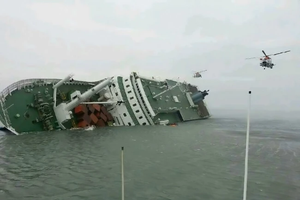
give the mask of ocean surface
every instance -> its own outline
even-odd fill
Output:
[[[245,151],[246,117],[226,117],[226,112],[223,116],[215,116],[211,119],[180,124],[176,127],[161,126],[101,128],[90,131],[65,131],[46,133],[27,134],[18,136],[10,136],[0,132],[0,200],[121,200],[121,147],[124,146],[125,199],[140,200],[241,200],[243,193],[244,161]],[[251,124],[249,153],[248,200],[300,200],[300,131],[299,120],[280,119],[252,117]]]

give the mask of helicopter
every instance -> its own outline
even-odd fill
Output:
[[[208,70],[201,70],[203,71],[195,72],[193,76],[195,78],[202,78],[201,72],[202,73],[206,71]]]
[[[264,71],[267,67],[268,68],[272,69],[275,64],[273,63],[271,58],[269,57],[271,56],[275,56],[281,54],[290,52],[290,50],[284,51],[278,53],[272,54],[267,55],[263,49],[262,52],[264,55],[264,57],[260,57],[260,66],[264,68]],[[253,57],[249,58],[245,58],[248,59],[252,59],[257,58],[259,57]]]

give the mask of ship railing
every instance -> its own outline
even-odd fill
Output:
[[[5,98],[13,91],[17,89],[20,89],[26,86],[29,86],[33,84],[34,83],[41,81],[42,83],[51,84],[55,83],[61,80],[62,79],[48,79],[38,78],[40,79],[34,78],[36,79],[26,79],[18,81],[12,84],[7,87],[0,93],[0,97],[4,99]],[[95,84],[99,81],[92,82],[80,81],[74,80],[75,83],[82,83],[86,84],[87,83],[91,83]]]
[[[175,81],[176,82],[180,82],[186,84],[187,82],[186,83],[185,78],[179,77],[174,77],[174,76],[166,78],[163,78],[159,76],[155,76],[154,78],[154,76],[150,77],[142,75],[139,75],[141,74],[137,72],[133,72],[131,73],[136,73],[138,77],[141,77],[139,78],[147,80],[149,81],[164,82],[167,80]]]
[[[4,123],[6,127],[10,126],[11,123],[7,112],[7,109],[4,108],[5,105],[3,99],[0,98],[0,104],[3,116],[3,120],[5,120],[1,123]]]
[[[137,72],[138,77],[142,79],[144,79],[150,81],[162,82],[166,80],[159,77],[149,77],[141,75],[140,76]]]
[[[59,81],[61,79],[23,79],[25,80],[21,80],[14,83],[5,88],[0,94],[1,97],[4,98],[10,94],[11,94],[11,92],[17,89],[20,89],[26,86],[28,86],[38,81],[49,82],[51,83]]]

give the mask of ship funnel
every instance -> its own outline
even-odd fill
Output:
[[[199,91],[192,95],[192,99],[195,105],[196,104],[200,101],[203,100],[204,100],[205,96],[207,96],[209,91],[210,90],[204,90],[203,92]]]

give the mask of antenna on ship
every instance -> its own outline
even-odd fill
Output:
[[[248,173],[248,159],[249,143],[249,139],[250,123],[250,116],[251,100],[251,91],[249,91],[249,97],[247,117],[247,125],[246,142],[245,159],[244,182],[243,196],[243,200],[246,200],[247,192]]]
[[[122,200],[124,200],[124,147],[121,147],[121,172],[122,186]]]

